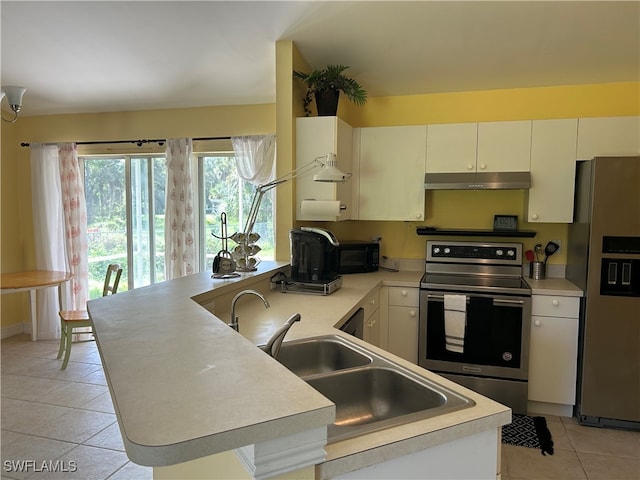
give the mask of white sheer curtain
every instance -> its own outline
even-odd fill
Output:
[[[68,271],[68,264],[66,252],[65,229],[65,224],[62,200],[59,157],[57,145],[46,145],[32,144],[30,150],[32,198],[33,219],[35,250],[35,268],[39,270]],[[37,290],[37,323],[38,339],[55,339],[60,337],[60,323],[58,315],[58,296],[55,288]]]
[[[264,184],[273,179],[273,175],[276,149],[276,137],[273,133],[268,135],[263,135],[232,137],[231,139],[235,155],[237,170],[240,177],[254,185]]]
[[[72,281],[71,304],[66,307],[72,309],[84,310],[89,296],[88,291],[88,247],[86,203],[83,178],[80,171],[76,145],[72,143],[58,144],[59,155],[61,190],[61,198],[65,220],[66,249],[70,271],[73,275]]]
[[[167,280],[184,276],[196,272],[198,268],[196,253],[195,215],[191,159],[193,148],[191,139],[181,138],[183,139],[168,139],[166,147],[167,181],[165,219],[165,275]]]

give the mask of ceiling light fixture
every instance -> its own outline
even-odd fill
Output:
[[[18,86],[2,86],[1,89],[0,103],[6,95],[10,108],[14,115],[13,119],[5,119],[4,116],[1,117],[3,121],[10,123],[14,123],[18,118],[18,114],[21,110],[22,106],[22,100],[23,96],[26,91],[26,88]]]

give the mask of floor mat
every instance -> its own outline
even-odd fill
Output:
[[[540,449],[543,456],[547,454],[554,455],[553,442],[551,434],[547,426],[545,417],[534,417],[518,414],[512,414],[512,423],[502,427],[502,443],[512,445]]]

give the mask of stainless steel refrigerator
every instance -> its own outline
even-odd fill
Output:
[[[640,430],[640,157],[603,157],[577,163],[574,221],[569,227],[567,251],[567,278],[585,291],[581,309],[579,354],[578,365],[577,417],[581,424]]]

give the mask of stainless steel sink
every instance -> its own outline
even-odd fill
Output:
[[[278,360],[326,397],[336,404],[336,421],[328,427],[328,444],[382,429],[448,413],[475,405],[472,400],[453,391],[337,335],[331,335],[283,343]]]
[[[300,341],[284,342],[277,357],[278,361],[300,377],[304,377],[367,365],[372,363],[372,358],[353,349],[338,336],[325,336]]]

